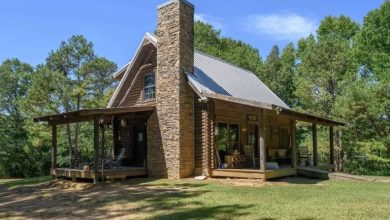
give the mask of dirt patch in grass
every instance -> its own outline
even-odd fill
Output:
[[[87,218],[98,219],[116,218],[123,219],[145,218],[152,214],[147,212],[143,215],[141,211],[155,211],[165,207],[169,208],[169,203],[160,202],[159,199],[166,198],[168,202],[173,198],[183,198],[197,195],[196,187],[193,187],[187,184],[175,184],[177,185],[164,184],[157,186],[148,184],[148,180],[144,180],[144,183],[132,182],[101,183],[96,185],[90,183],[74,182],[63,180],[53,180],[46,183],[32,186],[13,187],[0,191],[0,218],[15,219],[34,219],[38,218],[53,219],[83,219]],[[143,203],[144,199],[148,203]]]

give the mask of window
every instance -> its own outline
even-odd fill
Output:
[[[217,132],[216,130],[217,142],[218,150],[220,151],[224,151],[235,150],[239,149],[239,125],[237,124],[232,124],[219,122],[218,124],[217,122]]]
[[[228,144],[228,124],[226,123],[218,123],[217,126],[217,133],[216,131],[217,136],[217,140],[218,150],[222,150],[226,151]]]
[[[235,150],[239,148],[239,125],[237,124],[230,124],[229,127],[229,150]]]
[[[144,100],[154,99],[155,97],[155,77],[154,73],[150,73],[152,74],[145,75],[144,80]]]

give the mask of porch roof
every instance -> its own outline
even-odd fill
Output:
[[[132,106],[134,107],[116,107],[112,108],[92,109],[86,109],[75,111],[55,114],[42,116],[33,118],[34,122],[43,122],[47,121],[49,124],[63,124],[80,122],[93,120],[97,118],[114,115],[121,114],[131,113],[144,112],[150,112],[154,110],[156,106],[144,106],[138,107]]]
[[[295,120],[300,121],[319,124],[319,125],[334,126],[345,126],[347,123],[340,121],[335,120],[312,114],[298,111],[271,104],[261,102],[245,100],[246,99],[237,98],[229,96],[212,93],[203,92],[198,94],[200,97],[214,99],[240,104],[254,107],[269,110],[275,111],[279,115],[283,115]]]
[[[278,106],[272,106],[273,110],[275,110],[278,114],[282,114],[290,116],[294,118],[295,120],[307,122],[330,126],[343,126],[347,125],[347,123],[323,117],[308,113],[296,111],[294,110],[282,108]]]

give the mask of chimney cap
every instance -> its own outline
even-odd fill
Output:
[[[170,0],[166,2],[159,5],[158,5],[157,9],[159,9],[174,3],[183,3],[193,8],[194,8],[194,5],[186,0]]]

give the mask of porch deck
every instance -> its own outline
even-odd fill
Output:
[[[282,168],[284,169],[280,169],[261,171],[257,169],[216,169],[212,170],[212,177],[222,177],[239,178],[260,179],[266,180],[269,179],[288,176],[292,176],[297,174],[297,172],[295,168]]]
[[[103,177],[105,179],[124,179],[128,177],[147,176],[147,168],[141,167],[121,167],[117,169],[109,169],[101,170],[101,168],[98,172],[90,171],[85,171],[81,169],[61,168],[59,168],[51,169],[51,175],[57,177],[64,177],[71,178],[74,180],[78,178],[91,179],[96,180]]]

